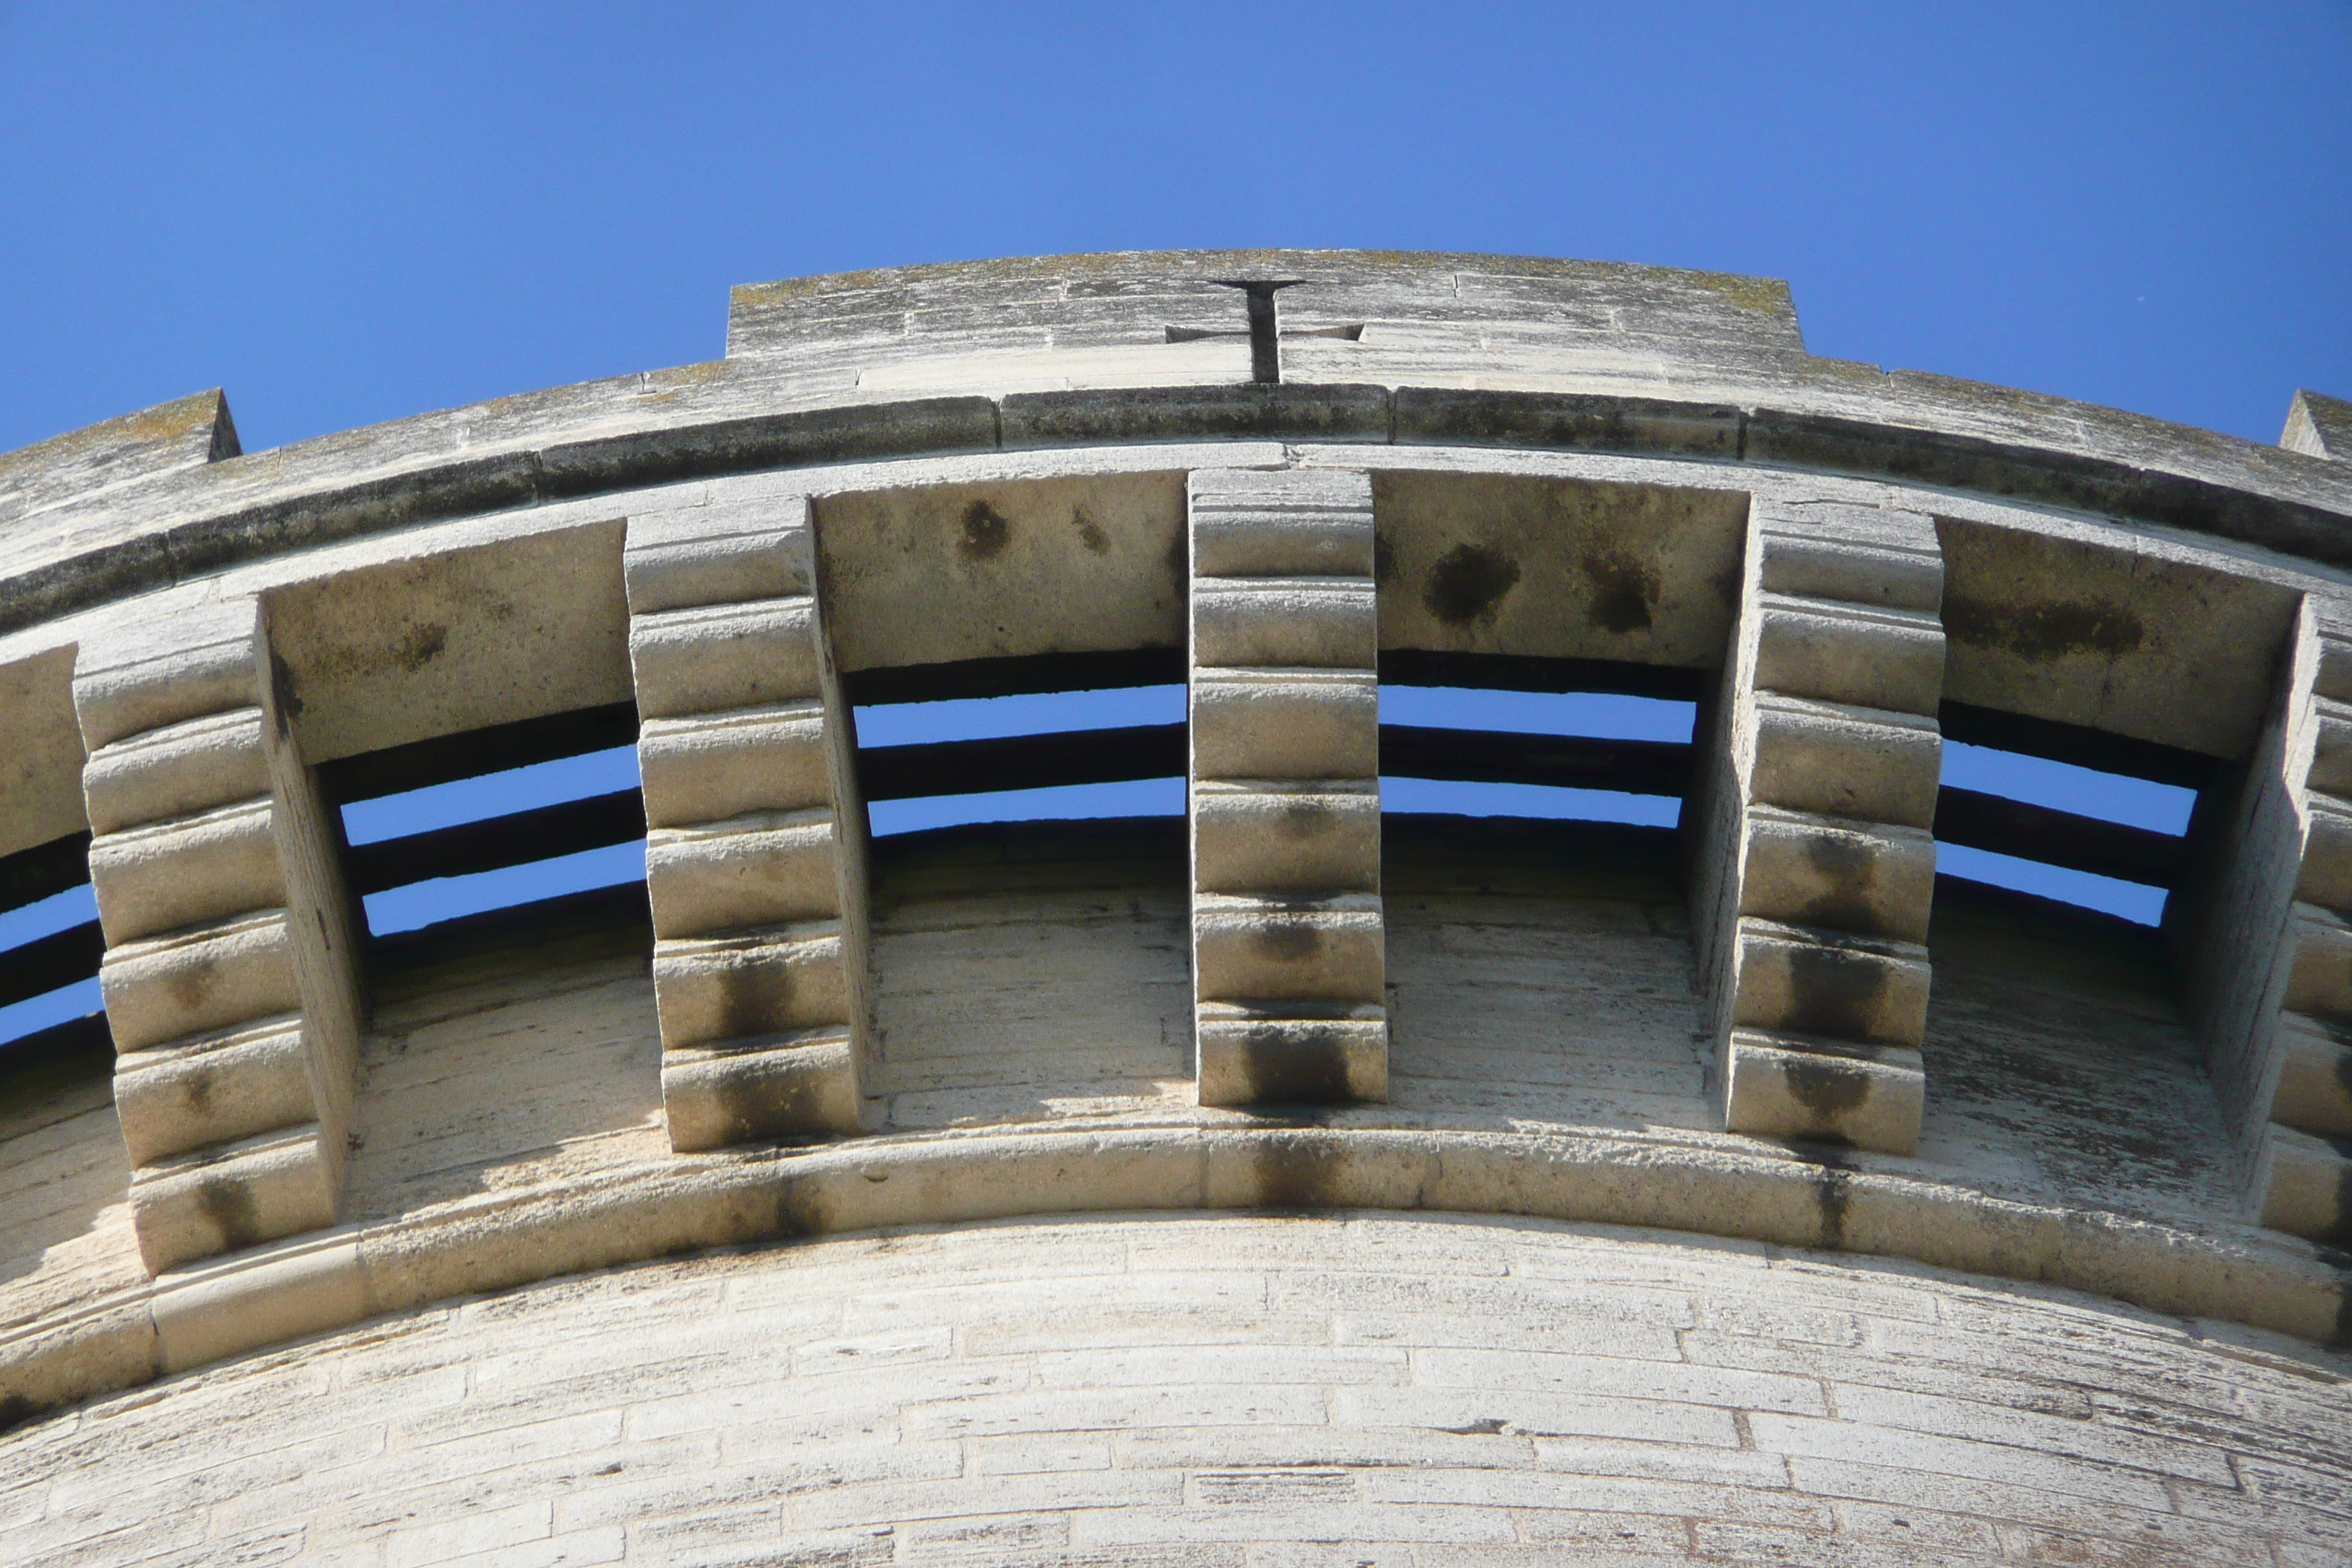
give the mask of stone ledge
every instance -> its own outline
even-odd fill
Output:
[[[1271,386],[1189,386],[926,398],[726,418],[457,458],[210,512],[200,493],[174,499],[192,520],[24,570],[7,580],[0,604],[0,634],[261,557],[423,523],[669,483],[838,462],[1055,447],[1197,440],[1356,441],[1402,446],[1486,446],[1817,469],[1967,491],[2188,530],[2332,565],[2352,567],[2352,500],[2341,510],[2194,476],[2133,462],[1901,423],[1877,423],[1754,401],[1682,401],[1616,395],[1286,384]],[[2268,463],[2332,468],[2327,460],[2252,448]]]
[[[0,1338],[0,1422],[147,1381],[163,1373],[430,1302],[675,1253],[897,1226],[1063,1214],[1166,1209],[1370,1209],[1503,1215],[1651,1227],[1889,1258],[2102,1294],[2160,1313],[2238,1322],[2338,1347],[2352,1344],[2352,1269],[2340,1254],[2252,1231],[2209,1236],[2105,1212],[2063,1212],[1861,1167],[1845,1154],[1614,1132],[1517,1135],[1371,1125],[1382,1111],[1349,1111],[1284,1122],[1206,1111],[1177,1122],[1049,1131],[954,1132],[693,1156],[603,1173],[594,1187],[551,1185],[478,1196],[209,1262]]]

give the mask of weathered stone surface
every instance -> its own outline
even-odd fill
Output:
[[[1924,1100],[1921,1058],[1929,997],[1928,937],[1935,861],[1932,825],[1940,774],[1939,706],[1945,649],[1936,533],[1926,516],[1828,503],[1795,505],[1758,496],[1749,523],[1743,599],[1726,666],[1709,770],[1695,910],[1703,981],[1714,997],[1719,1087],[1728,1130],[1909,1153],[1917,1147]]]
[[[215,396],[0,459],[0,850],[89,842],[119,1060],[0,1061],[0,1555],[37,1560],[924,1560],[1177,1563],[1982,1559],[2336,1562],[2346,1553],[2343,1367],[2306,1342],[2341,1340],[2352,966],[2352,647],[2333,627],[2352,494],[2318,397],[2275,450],[2043,398],[1807,356],[1784,289],[1752,279],[1507,258],[1269,251],[963,266],[744,291],[727,362],[513,399],[240,458]],[[487,922],[427,966],[388,948],[363,1038],[336,839],[311,765],[637,697],[653,927]],[[1192,714],[1188,819],[960,828],[867,843],[843,668],[859,691],[968,695],[1053,680],[1167,679],[1183,659]],[[1704,700],[1685,830],[1381,815],[1377,657],[1420,675]],[[2157,936],[1933,876],[1943,702],[2200,784],[2193,865]],[[1238,281],[1292,280],[1255,348]],[[11,861],[28,889],[66,860]]]
[[[1383,922],[1381,900],[1375,505],[1370,476],[1358,470],[1195,469],[1188,480],[1191,551],[1190,710],[1195,1078],[1201,1105],[1380,1100],[1387,1092]]]
[[[341,840],[291,734],[295,708],[264,604],[238,596],[188,608],[183,618],[133,625],[117,640],[88,639],[78,656],[74,696],[92,760],[90,879],[108,949],[99,976],[120,1058],[122,1132],[138,1165],[130,1194],[133,1223],[149,1271],[331,1224],[336,1215],[362,1006],[350,902],[334,847]]]
[[[2279,445],[2285,448],[2315,458],[2340,459],[2352,455],[2352,403],[2306,390],[2297,390]]]
[[[661,1086],[672,1147],[683,1152],[822,1131],[856,1132],[866,1116],[860,1087],[870,1033],[864,814],[854,765],[854,716],[843,697],[819,597],[809,500],[803,494],[761,494],[729,504],[687,504],[631,517],[624,563],[647,813],[646,881],[656,941],[653,976],[664,1056]]]
[[[1175,1214],[909,1230],[658,1263],[409,1313],[312,1342],[302,1357],[235,1360],[0,1437],[0,1493],[13,1552],[27,1560],[260,1550],[379,1563],[786,1559],[1132,1563],[1175,1568],[1269,1563],[1671,1563],[1749,1556],[1871,1564],[2011,1560],[2003,1541],[2092,1561],[2325,1562],[2352,1539],[2337,1504],[2347,1468],[2341,1367],[2271,1342],[2239,1344],[2047,1289],[1996,1292],[1961,1276],[1640,1230],[1408,1215],[1244,1216]],[[177,1360],[233,1321],[226,1282],[192,1276],[162,1314]],[[329,1301],[349,1268],[349,1243],[289,1259],[284,1300]]]

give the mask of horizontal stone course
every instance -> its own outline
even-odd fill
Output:
[[[309,1561],[575,1560],[706,1562],[862,1541],[873,1562],[1192,1561],[1228,1545],[1255,1562],[1317,1563],[1335,1537],[1410,1565],[1575,1549],[1581,1563],[1779,1553],[1831,1564],[2054,1556],[2086,1562],[2323,1562],[2352,1542],[2352,1370],[2315,1352],[2295,1362],[2205,1344],[2180,1324],[2056,1292],[2011,1293],[1914,1265],[1850,1266],[1650,1232],[1385,1215],[1307,1220],[1171,1215],[856,1237],[579,1276],[476,1304],[434,1307],[278,1354],[229,1362],[0,1437],[0,1504],[12,1561],[145,1563],[275,1541]],[[1093,1349],[971,1342],[975,1330],[1019,1310],[1018,1259],[1051,1260],[1068,1247],[1058,1321],[1159,1324],[1158,1338]],[[1446,1293],[1449,1252],[1501,1270],[1476,1277],[1483,1300],[1550,1345],[1452,1346],[1447,1317],[1389,1313],[1378,1344],[1345,1331],[1381,1295]],[[1591,1324],[1652,1321],[1689,1346],[1738,1344],[1748,1365],[1616,1354]],[[1855,1338],[1819,1304],[1844,1279],[1917,1342]],[[1237,1296],[1292,1342],[1218,1344]],[[1975,1379],[2032,1345],[2059,1382]],[[879,1324],[850,1327],[858,1301],[896,1303]]]

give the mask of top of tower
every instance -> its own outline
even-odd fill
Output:
[[[1423,252],[1252,249],[1078,255],[871,270],[738,286],[731,296],[727,351],[731,360],[792,355],[855,361],[863,388],[1195,381],[1244,359],[1248,285],[1276,293],[1286,380],[1387,380],[1386,363],[1403,353],[1437,375],[1525,367],[1654,375],[1665,362],[1732,367],[1805,353],[1789,287],[1780,280],[1615,263]]]

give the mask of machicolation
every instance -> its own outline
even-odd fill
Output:
[[[550,391],[243,455],[220,394],[203,394],[0,458],[0,1562],[1328,1563],[2040,1562],[2304,1565],[2352,1562],[2352,404],[2301,392],[2275,448],[2053,398],[1810,356],[1782,284],[1657,268],[1482,256],[1300,251],[1107,255],[919,268],[736,289],[723,361]],[[2163,823],[2057,809],[1956,762],[2087,768]],[[2020,865],[2108,890],[2105,909],[1996,885]]]

